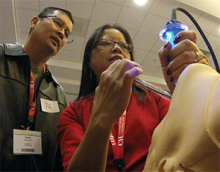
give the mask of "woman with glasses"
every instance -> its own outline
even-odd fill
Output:
[[[119,25],[105,25],[98,28],[89,39],[85,48],[81,82],[79,94],[76,100],[67,107],[62,113],[58,123],[58,132],[57,136],[61,151],[64,169],[68,171],[124,171],[142,171],[144,166],[150,144],[153,131],[167,113],[170,102],[160,96],[155,94],[151,91],[133,83],[135,77],[143,73],[140,65],[134,62],[132,41],[127,31]]]

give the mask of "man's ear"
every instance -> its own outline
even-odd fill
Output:
[[[36,17],[32,18],[31,23],[31,28],[33,29],[38,21],[39,21],[39,17],[35,16]]]

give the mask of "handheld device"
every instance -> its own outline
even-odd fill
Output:
[[[162,41],[166,42],[170,42],[173,48],[174,45],[175,47],[175,43],[173,42],[176,34],[180,32],[180,31],[187,30],[188,30],[188,26],[174,19],[170,20],[169,20],[164,28],[159,32],[159,36]]]

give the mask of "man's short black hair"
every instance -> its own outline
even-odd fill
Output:
[[[53,14],[54,11],[57,10],[64,12],[69,18],[71,21],[73,25],[74,23],[74,22],[71,12],[70,12],[67,10],[61,8],[55,7],[47,7],[45,8],[40,12],[38,16],[39,18],[47,16],[49,14]]]
[[[43,9],[38,15],[39,19],[40,18],[47,16],[49,14],[53,14],[54,11],[58,10],[63,12],[68,16],[72,23],[73,25],[74,23],[74,22],[71,12],[67,10],[61,8],[55,7],[47,7]],[[29,34],[29,36],[32,30],[32,28],[30,28]]]

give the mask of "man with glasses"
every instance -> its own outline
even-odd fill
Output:
[[[51,73],[50,69],[47,67],[46,62],[54,56],[63,48],[65,44],[73,41],[71,34],[72,27],[74,22],[70,12],[63,9],[51,7],[47,7],[37,16],[31,20],[31,27],[28,38],[23,47],[16,44],[0,44],[0,102],[1,106],[0,117],[1,124],[0,131],[0,156],[1,162],[0,167],[0,171],[55,171],[62,170],[62,166],[59,148],[56,139],[56,127],[60,114],[67,105],[66,98],[63,89]]]

